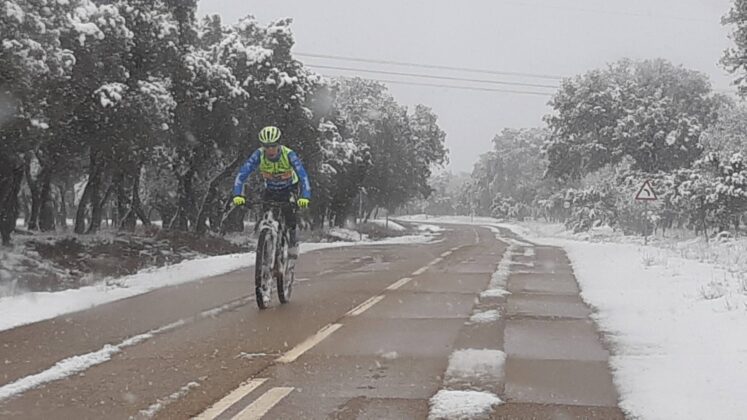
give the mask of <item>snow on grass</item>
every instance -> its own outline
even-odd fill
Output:
[[[461,349],[453,352],[450,356],[447,371],[446,369],[444,384],[451,389],[457,386],[468,387],[478,387],[481,385],[493,385],[501,383],[503,381],[506,356],[503,351],[491,349]]]
[[[423,232],[439,233],[447,230],[442,227],[436,225],[428,224],[417,224],[417,227],[418,231]]]
[[[329,229],[326,233],[329,236],[340,240],[353,242],[365,240],[369,237],[363,235],[360,233],[350,229],[342,228],[338,227],[334,227]]]
[[[373,219],[368,221],[368,223],[374,224],[379,226],[384,227],[390,230],[398,232],[403,232],[407,230],[405,227],[397,223],[390,219],[388,222],[384,219]]]
[[[500,319],[500,314],[498,310],[488,310],[474,313],[470,318],[469,322],[478,324],[495,322]]]
[[[226,273],[253,265],[255,253],[245,253],[197,259],[155,269],[149,269],[102,284],[55,292],[34,292],[0,298],[0,331],[23,325],[90,308],[99,305],[142,294],[163,287],[176,285]]]
[[[594,318],[611,348],[610,362],[614,379],[620,395],[620,406],[631,418],[652,419],[699,419],[708,418],[731,419],[742,418],[747,410],[747,402],[743,390],[747,388],[747,274],[742,268],[720,266],[682,258],[674,245],[670,248],[647,246],[635,243],[609,243],[598,239],[594,242],[555,238],[537,238],[536,241],[564,248],[567,252],[582,290],[581,297],[596,310]],[[514,227],[519,233],[526,228]]]
[[[61,315],[88,309],[92,307],[146,293],[160,288],[182,284],[203,279],[209,282],[211,277],[254,266],[255,252],[195,259],[164,267],[143,270],[135,274],[95,285],[55,292],[33,292],[10,296],[0,297],[0,331],[56,317]],[[304,253],[318,250],[348,246],[381,245],[397,245],[425,243],[433,239],[432,235],[410,235],[375,241],[319,243],[301,243],[300,252]]]
[[[441,390],[430,399],[430,412],[428,418],[430,420],[462,420],[485,419],[489,418],[494,406],[502,404],[502,400],[492,393],[476,391]]]

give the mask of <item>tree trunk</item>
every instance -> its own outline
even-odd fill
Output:
[[[39,229],[39,216],[42,201],[41,196],[40,180],[44,177],[44,169],[39,173],[37,178],[32,177],[31,170],[31,155],[28,153],[24,167],[26,177],[26,181],[30,191],[31,205],[30,213],[27,224],[27,229],[34,231]]]
[[[144,226],[150,226],[151,222],[149,217],[142,208],[142,203],[139,194],[140,185],[142,170],[142,166],[139,166],[133,179],[132,194],[130,202],[130,208],[125,216],[121,221],[120,228],[126,230],[131,231],[135,229],[138,217]]]
[[[184,176],[178,176],[177,210],[169,224],[169,229],[174,230],[188,231],[190,219],[190,209],[192,206],[194,194],[192,184],[192,179],[194,175],[194,171],[190,169]]]
[[[94,151],[90,152],[89,174],[88,179],[76,211],[76,217],[74,231],[77,234],[82,234],[86,232],[86,214],[89,203],[96,203],[98,200],[98,190],[100,182],[101,172],[100,165]]]
[[[112,181],[116,192],[116,214],[114,218],[116,221],[118,228],[123,228],[125,224],[125,219],[129,216],[130,212],[128,210],[129,204],[129,199],[125,187],[125,180],[124,173],[120,170],[118,170]]]
[[[57,215],[57,225],[63,229],[63,230],[67,230],[67,203],[66,199],[67,185],[67,181],[61,185],[57,185],[59,196],[59,207],[56,213]]]
[[[40,203],[39,224],[39,229],[44,232],[53,231],[55,230],[55,213],[54,202],[52,196],[52,189],[51,180],[53,171],[51,166],[49,169],[42,172],[43,176],[41,179]]]
[[[74,230],[75,234],[81,234],[85,233],[86,213],[87,207],[91,197],[93,186],[89,177],[89,181],[87,182],[80,200],[77,207],[76,214]]]
[[[195,231],[199,234],[204,234],[207,230],[206,221],[213,202],[218,194],[218,187],[225,177],[232,173],[235,169],[244,159],[243,157],[236,159],[219,173],[211,179],[205,196],[199,209],[195,225]]]
[[[93,208],[91,214],[91,223],[86,233],[91,234],[98,232],[101,226],[104,206],[109,199],[114,190],[114,186],[112,183],[106,190],[102,198],[98,200],[99,194],[99,185],[97,185],[92,196],[91,195]]]
[[[19,156],[0,156],[0,236],[4,246],[10,245],[12,232],[15,228],[18,214],[18,198],[24,174],[24,162]]]

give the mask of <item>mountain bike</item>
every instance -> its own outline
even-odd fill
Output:
[[[273,278],[276,285],[279,301],[283,304],[288,303],[291,296],[295,273],[295,266],[296,258],[289,258],[289,232],[286,226],[283,209],[287,206],[296,206],[295,200],[291,198],[290,202],[264,202],[265,211],[258,225],[259,236],[257,244],[255,270],[255,284],[257,305],[261,309],[266,309],[271,301],[271,291]]]

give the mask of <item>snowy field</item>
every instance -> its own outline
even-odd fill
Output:
[[[255,253],[243,253],[195,259],[164,267],[144,270],[136,274],[116,279],[111,279],[100,284],[57,292],[32,292],[14,296],[0,297],[0,331],[31,323],[53,318],[61,315],[87,309],[99,305],[142,294],[164,287],[177,285],[254,266]],[[302,243],[300,249],[301,253],[317,250],[347,246],[376,245],[392,245],[430,242],[435,236],[426,232],[425,234],[404,236],[375,241],[316,243]]]
[[[490,218],[449,217],[443,218],[412,216],[402,220],[421,220],[430,223],[466,223],[507,228],[535,243],[563,247],[567,252],[582,290],[582,298],[596,311],[593,316],[610,347],[612,373],[621,398],[620,406],[631,418],[650,419],[742,419],[747,411],[747,398],[743,398],[747,381],[747,239],[706,242],[697,238],[652,238],[648,247],[640,237],[627,237],[605,230],[576,235],[565,232],[561,226],[538,223],[505,224]]]

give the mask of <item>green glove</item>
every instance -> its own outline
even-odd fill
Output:
[[[297,204],[298,202],[298,206],[303,209],[308,208],[309,204],[310,204],[310,200],[306,198],[299,198]]]
[[[241,196],[235,196],[233,199],[233,204],[236,206],[242,206],[246,204],[246,200],[245,197]]]

